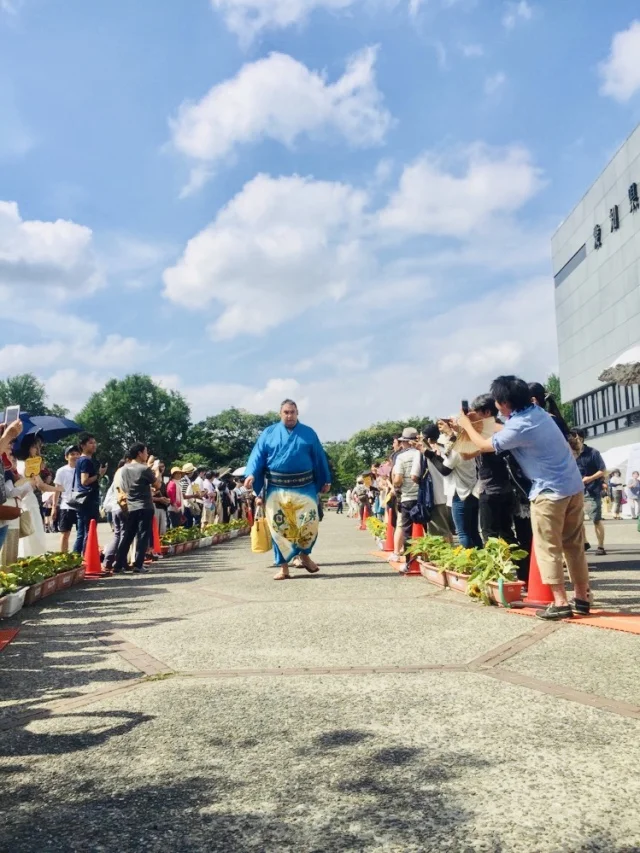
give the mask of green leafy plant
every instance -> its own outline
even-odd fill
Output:
[[[505,581],[517,581],[517,567],[515,561],[523,559],[527,556],[527,552],[522,550],[519,546],[494,537],[487,540],[484,549],[477,551],[476,563],[468,582],[467,591],[470,597],[480,600],[485,604],[491,604],[488,588],[489,583],[497,582],[501,579]]]
[[[17,592],[21,585],[19,577],[15,573],[0,571],[0,597],[9,594]]]
[[[454,550],[453,546],[442,537],[440,536],[425,535],[412,541],[407,550],[409,554],[414,557],[419,557],[426,561],[430,562],[437,566],[440,571],[444,571],[446,564]]]

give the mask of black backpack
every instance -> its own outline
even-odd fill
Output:
[[[434,495],[433,484],[425,456],[421,453],[421,467],[419,487],[419,492],[416,506],[411,509],[409,514],[412,523],[422,525],[425,529],[432,517],[432,511],[434,504]]]

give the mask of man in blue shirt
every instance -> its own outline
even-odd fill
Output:
[[[594,524],[598,545],[596,555],[606,555],[604,547],[605,530],[602,518],[602,488],[606,470],[606,465],[600,453],[595,449],[585,444],[586,433],[580,429],[574,429],[570,431],[574,438],[578,454],[576,461],[583,480],[585,496],[585,510]],[[588,550],[589,546],[586,541],[584,547]]]
[[[564,555],[575,592],[574,610],[581,615],[589,614],[589,586],[588,569],[584,549],[583,517],[584,511],[584,484],[569,445],[549,414],[532,403],[528,384],[514,376],[502,376],[493,381],[490,391],[501,414],[507,418],[505,425],[489,439],[477,431],[468,416],[461,415],[458,422],[481,452],[499,452],[510,450],[532,484],[530,493],[533,542],[542,580],[552,588],[554,603],[537,615],[541,619],[554,620],[573,617],[573,610],[567,599],[563,566]]]

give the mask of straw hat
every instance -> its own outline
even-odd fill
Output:
[[[183,473],[183,470],[179,467],[175,467],[171,468],[171,476],[172,476],[176,473]]]

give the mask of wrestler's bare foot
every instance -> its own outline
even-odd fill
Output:
[[[280,566],[280,571],[274,576],[274,580],[281,580],[290,579],[289,568],[287,564]]]
[[[315,562],[311,559],[309,555],[304,554],[300,554],[299,558],[302,564],[307,571],[312,574],[319,572],[319,568]]]

